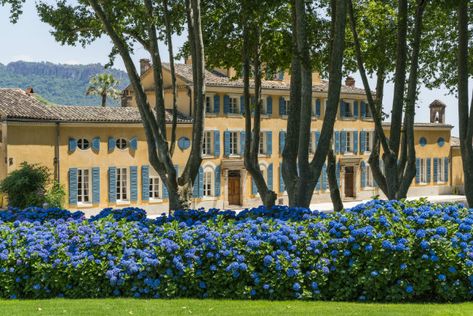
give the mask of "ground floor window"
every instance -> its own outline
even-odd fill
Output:
[[[128,183],[127,168],[117,168],[116,187],[116,197],[117,201],[127,201],[128,199]]]
[[[370,165],[367,164],[366,167],[365,171],[366,173],[366,186],[369,187],[374,187],[374,183],[372,171]]]
[[[427,160],[425,159],[420,159],[419,162],[419,177],[420,183],[427,183]]]
[[[160,181],[159,177],[155,176],[150,176],[149,181],[149,198],[152,199],[159,199],[160,197]]]
[[[203,179],[203,196],[205,197],[209,197],[214,196],[213,190],[214,186],[214,172],[211,168],[207,168],[204,170]]]
[[[90,203],[90,173],[89,169],[78,169],[77,174],[78,179],[77,180],[77,186],[78,190],[77,195],[77,199],[78,203]]]

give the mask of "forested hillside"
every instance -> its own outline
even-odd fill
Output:
[[[120,81],[120,90],[128,85],[128,78],[126,72],[115,69],[106,69],[100,64],[79,65],[57,64],[46,62],[30,62],[18,61],[4,65],[0,63],[0,87],[12,87],[24,89],[32,85],[34,91],[53,103],[68,105],[100,105],[100,99],[95,96],[87,96],[85,94],[90,78],[96,74],[106,72],[111,74]],[[114,101],[110,100],[109,105],[119,105],[119,100]]]

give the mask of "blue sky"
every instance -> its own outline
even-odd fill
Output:
[[[34,1],[27,0],[24,8],[24,12],[17,24],[13,25],[9,23],[9,13],[7,8],[0,7],[0,34],[2,38],[2,46],[0,50],[0,63],[5,64],[16,60],[33,61],[48,61],[56,63],[77,64],[100,63],[104,64],[108,62],[107,57],[111,47],[110,41],[106,38],[102,38],[86,48],[62,46],[56,42],[50,33],[51,28],[39,20],[35,10]],[[450,95],[447,89],[439,89],[431,90],[421,87],[416,115],[416,122],[429,122],[429,104],[437,98],[447,104],[446,119],[448,124],[458,125],[457,99],[454,95]],[[385,89],[385,98],[386,112],[389,112],[393,89],[392,84],[388,84]],[[135,62],[147,55],[142,48],[137,48],[134,55]],[[168,60],[167,50],[162,46],[161,53],[163,60]],[[181,46],[184,37],[175,38],[175,46]],[[114,67],[124,69],[123,64],[118,57]],[[356,85],[362,87],[360,77],[355,73]],[[458,135],[458,130],[456,126],[453,131],[453,135]],[[374,82],[372,82],[372,89],[374,89]]]

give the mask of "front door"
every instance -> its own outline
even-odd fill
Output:
[[[345,167],[345,197],[349,197],[353,198],[354,196],[354,168],[352,167]]]
[[[228,182],[228,201],[230,205],[241,205],[240,196],[240,172],[238,171],[229,171]]]

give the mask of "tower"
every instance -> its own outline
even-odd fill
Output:
[[[430,121],[431,123],[435,123],[444,124],[445,122],[445,111],[446,105],[442,102],[439,100],[435,100],[429,105],[430,111]]]

